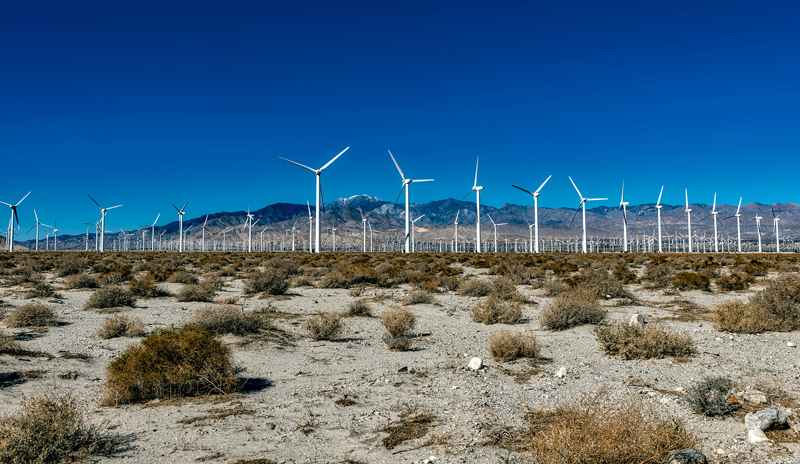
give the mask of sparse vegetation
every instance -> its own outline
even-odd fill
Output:
[[[76,274],[74,275],[70,275],[66,280],[66,286],[71,289],[87,289],[99,288],[100,286],[98,279],[96,277],[86,274]]]
[[[201,327],[216,335],[230,334],[242,336],[252,334],[256,334],[273,327],[266,312],[262,311],[245,311],[233,305],[211,305],[200,309],[195,314],[188,324]]]
[[[620,323],[616,323],[609,326],[599,326],[595,328],[595,334],[600,345],[607,354],[628,360],[637,359],[663,358],[668,356],[684,358],[692,356],[696,353],[695,342],[688,336],[683,336],[673,332],[653,326],[643,328]]]
[[[168,291],[163,290],[157,286],[155,280],[149,277],[145,276],[143,277],[131,280],[129,286],[131,294],[137,297],[146,298],[156,298],[170,295]]]
[[[136,300],[132,293],[128,290],[119,286],[106,286],[95,291],[91,296],[85,306],[85,309],[105,309],[121,307],[134,307]]]
[[[289,288],[290,282],[289,277],[286,273],[276,269],[268,269],[265,271],[258,271],[250,274],[245,281],[245,294],[265,293],[271,295],[284,295]]]
[[[473,321],[489,325],[498,323],[507,324],[517,324],[521,323],[523,319],[522,306],[520,303],[516,302],[505,301],[494,295],[490,295],[477,303],[471,309],[470,315]]]
[[[488,338],[489,351],[492,357],[501,362],[505,362],[512,361],[519,358],[538,358],[540,351],[540,347],[534,335],[508,331],[501,331],[501,332],[493,334]]]
[[[415,289],[411,291],[407,295],[403,300],[403,304],[408,305],[429,304],[433,304],[435,301],[433,295],[429,292],[425,290],[419,289]]]
[[[304,328],[308,336],[312,339],[317,341],[324,340],[333,341],[337,340],[342,329],[342,315],[337,313],[327,312],[322,312],[308,318],[304,324]]]
[[[167,278],[167,282],[173,283],[190,284],[198,284],[199,280],[196,275],[190,272],[184,270],[180,270],[173,273]]]
[[[351,317],[373,317],[372,309],[368,302],[362,299],[360,299],[350,303],[347,308],[346,316]]]
[[[410,347],[413,340],[411,332],[414,328],[416,324],[416,318],[412,312],[404,308],[394,308],[384,312],[381,316],[381,321],[388,332],[383,336],[383,340],[391,351],[407,351]]]
[[[540,322],[543,327],[550,330],[564,330],[584,324],[596,324],[602,322],[605,317],[605,311],[601,308],[594,292],[582,287],[577,287],[557,296],[552,303],[541,311]]]
[[[800,329],[800,281],[792,277],[784,277],[771,282],[769,286],[752,297],[749,303],[745,304],[737,300],[727,301],[719,304],[712,310],[712,320],[717,330],[739,333],[755,334],[767,331],[787,332]]]
[[[731,415],[737,406],[731,401],[731,391],[734,386],[733,382],[729,379],[724,377],[707,377],[701,381],[688,389],[686,400],[694,412],[710,417],[723,417]]]
[[[4,322],[6,326],[10,328],[33,327],[43,327],[57,325],[56,315],[54,311],[51,307],[38,303],[30,303],[21,306],[14,311]]]
[[[493,289],[491,282],[480,279],[469,279],[465,280],[462,280],[458,288],[458,293],[463,296],[478,297],[482,297],[487,296],[492,293]]]
[[[693,272],[684,271],[676,274],[671,280],[672,285],[679,290],[699,290],[710,291],[710,278],[704,274]]]
[[[116,314],[110,316],[104,320],[96,335],[101,339],[109,339],[126,336],[131,338],[140,337],[145,335],[144,325],[140,319],[130,317],[123,315]]]
[[[177,293],[177,300],[180,302],[211,302],[215,299],[216,294],[212,286],[202,283],[204,284],[192,284],[186,285]]]
[[[735,291],[747,289],[756,280],[751,275],[742,273],[735,273],[728,276],[724,276],[717,279],[716,283],[720,290],[725,291]]]

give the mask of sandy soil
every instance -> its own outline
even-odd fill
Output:
[[[449,293],[435,295],[436,304],[410,306],[418,319],[414,351],[390,352],[380,338],[385,331],[377,318],[347,318],[340,342],[316,342],[305,337],[301,322],[318,311],[342,311],[354,298],[348,290],[291,288],[289,298],[243,298],[241,280],[229,280],[220,297],[239,296],[248,310],[270,305],[287,314],[277,324],[290,335],[288,340],[258,340],[245,343],[238,337],[226,337],[254,390],[217,401],[156,402],[115,408],[101,407],[107,364],[138,339],[99,340],[93,336],[107,315],[81,309],[92,292],[61,290],[61,303],[45,302],[56,308],[61,324],[41,334],[17,329],[24,348],[55,354],[54,359],[1,356],[0,372],[42,370],[43,378],[0,388],[0,414],[17,410],[22,395],[38,394],[52,389],[73,391],[96,424],[103,424],[125,440],[127,449],[113,457],[99,457],[99,462],[228,462],[266,458],[279,462],[362,462],[373,463],[422,462],[434,455],[436,462],[496,463],[514,457],[506,450],[478,445],[490,425],[521,426],[526,410],[576,401],[584,394],[606,387],[613,396],[641,396],[664,412],[682,417],[701,438],[701,449],[716,462],[800,463],[799,444],[748,445],[742,419],[708,419],[691,412],[680,393],[707,375],[725,375],[745,384],[778,381],[786,391],[800,397],[800,359],[796,348],[787,347],[787,342],[800,343],[798,332],[734,336],[716,331],[707,321],[676,321],[676,307],[655,308],[675,298],[634,285],[628,287],[646,306],[614,306],[614,301],[605,302],[611,320],[626,320],[635,312],[696,340],[699,354],[686,363],[671,359],[628,361],[610,358],[599,349],[590,325],[561,332],[543,331],[537,322],[540,311],[552,302],[539,291],[519,286],[519,291],[537,303],[525,306],[525,324],[484,326],[469,319],[469,308],[478,300]],[[517,382],[511,374],[531,370],[525,362],[498,364],[489,357],[486,338],[499,330],[532,331],[543,344],[543,355],[553,360],[524,382]],[[148,330],[184,324],[203,303],[179,303],[172,297],[139,300],[136,307],[121,312],[142,319]],[[382,445],[383,429],[410,408],[437,416],[427,435],[388,450]],[[727,298],[745,299],[763,286],[761,282],[747,291],[727,294],[684,291],[678,296],[706,309]],[[376,315],[397,304],[410,288],[366,290],[361,297],[369,299]],[[18,288],[0,290],[1,299],[12,306],[25,303]],[[465,368],[473,355],[484,359],[485,367],[477,372]],[[554,377],[561,366],[568,370],[565,378]],[[165,284],[171,292],[179,290],[181,284]],[[68,353],[88,355],[86,359],[76,359]],[[62,280],[48,275],[56,284]]]

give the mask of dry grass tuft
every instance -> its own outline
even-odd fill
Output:
[[[92,294],[85,306],[85,309],[103,309],[119,307],[134,307],[136,300],[132,293],[128,290],[119,286],[108,286],[97,290]]]
[[[110,339],[124,336],[129,338],[140,337],[145,335],[144,325],[140,319],[136,318],[131,318],[125,315],[112,315],[104,320],[96,335],[99,339]]]
[[[372,309],[368,302],[362,299],[349,303],[346,314],[347,317],[373,317]]]
[[[0,418],[0,462],[15,464],[85,461],[95,455],[111,453],[116,445],[118,440],[104,436],[97,428],[87,424],[84,413],[78,409],[76,398],[70,394],[51,393],[43,396],[24,398],[20,412]]]
[[[519,302],[506,301],[494,295],[490,295],[472,307],[470,314],[473,321],[489,325],[498,323],[507,324],[519,324],[523,321],[522,306]]]
[[[177,301],[182,302],[212,302],[216,296],[216,292],[212,286],[205,283],[199,284],[190,284],[183,287],[177,294]]]
[[[252,273],[248,276],[245,282],[245,294],[265,293],[271,295],[284,295],[289,288],[290,283],[288,274],[281,270],[272,268],[267,270]]]
[[[5,354],[16,355],[23,351],[18,342],[11,336],[4,333],[0,333],[0,354]]]
[[[673,332],[652,326],[642,328],[618,323],[608,326],[599,326],[594,329],[600,345],[607,354],[628,360],[635,359],[660,359],[668,356],[686,358],[696,354],[695,342],[688,336],[683,336]]]
[[[230,334],[242,336],[250,334],[255,334],[272,328],[272,324],[266,311],[251,311],[247,312],[233,305],[221,305],[217,306],[207,306],[197,311],[188,324],[201,327],[216,335]]]
[[[30,303],[19,307],[4,321],[5,325],[10,328],[33,327],[43,327],[57,325],[56,315],[53,309],[45,305],[38,303]]]
[[[540,324],[547,329],[554,330],[564,330],[584,324],[596,324],[602,322],[605,317],[605,312],[601,307],[593,291],[582,287],[577,287],[558,295],[551,304],[540,312]]]
[[[176,398],[209,394],[225,394],[234,392],[240,386],[236,375],[241,371],[234,366],[231,351],[204,329],[190,325],[179,329],[167,329],[154,332],[137,344],[129,347],[108,366],[106,393],[103,404],[111,406],[148,401],[159,398]]]
[[[416,318],[412,312],[404,308],[393,308],[383,313],[380,319],[387,331],[392,337],[396,337],[409,334],[415,326],[416,322]]]
[[[408,293],[408,294],[403,300],[404,305],[431,304],[435,302],[433,295],[428,291],[420,289],[414,289]]]
[[[501,332],[493,334],[488,338],[489,351],[492,357],[501,362],[505,362],[512,361],[519,358],[538,358],[540,353],[540,347],[535,336],[531,334],[517,333],[509,331],[501,331]]]
[[[77,274],[71,275],[66,279],[66,284],[67,288],[72,289],[99,288],[100,286],[98,279],[94,276],[89,275],[85,274]]]
[[[694,412],[710,417],[721,417],[730,416],[736,408],[736,404],[732,400],[732,395],[731,391],[734,387],[734,383],[730,379],[723,377],[707,377],[701,381],[688,389],[686,399],[689,405]]]
[[[323,312],[312,316],[305,322],[303,326],[310,338],[317,341],[325,340],[332,341],[337,340],[342,329],[342,315],[338,313],[328,312]]]

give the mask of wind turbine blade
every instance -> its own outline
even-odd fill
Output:
[[[94,200],[90,195],[87,195],[98,207],[102,209],[102,208],[99,204],[99,203]]]
[[[488,216],[490,220],[494,225],[495,223],[489,214],[487,214],[487,218]]]
[[[476,162],[476,167],[474,187],[477,187],[478,173],[479,157],[477,157]]]
[[[395,159],[394,158],[390,150],[388,150],[389,153],[396,167],[400,174],[402,179],[405,180],[405,178],[404,174],[399,166],[399,165]]]
[[[337,155],[321,168],[320,167],[320,171],[324,170],[326,168],[330,165],[340,156],[350,148],[348,147],[341,152]]]
[[[285,158],[279,157],[279,159],[281,159],[285,161],[298,166],[316,173],[316,170],[304,165]]]
[[[433,179],[420,179],[416,180],[411,180],[414,182],[431,182],[435,180]]]
[[[395,207],[396,205],[399,200],[401,195],[402,195],[404,187],[405,188],[406,188],[406,184],[404,183],[401,187],[400,191],[394,203]]]
[[[208,220],[209,215],[207,213],[207,215],[204,222],[203,227],[204,229],[206,225]]]
[[[742,199],[742,197],[740,197],[739,205],[738,205],[736,214],[738,215],[740,211]]]
[[[512,187],[516,188],[531,195],[533,195],[533,192],[531,192],[525,189],[518,186],[512,184]]]
[[[685,189],[686,201],[686,209],[690,208],[689,207],[688,196],[688,189]]]
[[[712,206],[712,211],[715,211],[716,201],[716,193],[715,191],[714,198]]]
[[[173,206],[177,212],[181,213],[181,212],[173,203]]]
[[[474,191],[476,190],[474,188],[470,190],[462,199],[462,201]]]
[[[160,217],[160,213],[158,214],[156,219],[152,225],[154,226],[156,224]]]
[[[674,223],[673,221],[673,225],[677,223],[685,214],[687,214],[685,210],[675,221]]]
[[[414,223],[421,219],[421,218],[425,216],[425,214],[422,215],[418,217],[413,221],[411,222],[415,222]]]
[[[579,195],[582,201],[584,198],[579,190],[569,175],[568,177],[572,184],[576,190],[576,191]]]
[[[582,200],[579,204],[578,208],[576,210],[570,223],[570,225],[571,227],[574,222],[575,218],[577,215],[583,202]]]
[[[322,187],[321,178],[320,181],[320,199],[321,207],[323,212],[325,211],[325,207],[323,191]]]
[[[19,223],[18,214],[16,208],[15,208],[11,211],[13,211],[13,215],[16,220],[17,228],[18,230],[20,227]]]
[[[551,174],[541,185],[535,192],[535,193],[539,193],[540,191],[544,186],[550,179],[552,176]]]
[[[260,220],[260,218],[258,219],[253,223],[252,222],[251,227],[258,223]],[[295,224],[296,226],[296,223]]]
[[[599,201],[608,200],[608,198],[587,198],[586,201]]]
[[[460,210],[458,210],[457,213],[455,220],[455,222],[457,222],[460,212]]]
[[[120,205],[118,205],[108,208],[106,208],[106,211],[117,208],[123,206],[121,203]]]
[[[776,216],[774,211],[774,207],[771,207],[771,211],[772,211],[773,218],[775,218],[775,216]]]
[[[183,212],[187,206],[188,204],[188,202],[186,202],[183,208],[181,208],[180,212]]]
[[[626,227],[627,227],[627,216],[626,209],[623,209],[623,220]]]
[[[38,216],[35,209],[34,208],[35,219],[36,217],[36,221],[37,225],[39,223]]]
[[[622,204],[624,201],[624,186],[625,184],[623,179],[622,187],[621,202]]]
[[[663,187],[663,184],[658,198],[657,205],[657,206],[660,205],[660,201],[662,197],[664,185]]]
[[[0,203],[4,204],[10,207],[12,206],[11,204],[4,202],[0,201]]]
[[[310,204],[308,200],[307,199],[307,205],[309,216],[309,217],[313,216],[311,215]]]
[[[22,201],[24,201],[25,198],[30,195],[31,191],[30,191],[14,206],[18,206]]]
[[[38,224],[36,224],[30,228],[26,233],[30,233]]]

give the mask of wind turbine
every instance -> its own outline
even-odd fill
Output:
[[[321,168],[317,169],[313,169],[309,167],[293,161],[280,157],[278,158],[313,172],[316,174],[316,219],[315,252],[320,253],[320,205],[324,209],[324,203],[321,186],[321,175],[322,171],[332,164],[336,159],[349,149],[349,147],[347,147]]]
[[[173,206],[179,214],[179,237],[178,252],[184,252],[183,237],[183,217],[185,214],[185,209],[189,203],[187,201],[184,206],[180,210],[173,204]]]
[[[571,225],[577,215],[579,209],[582,207],[583,213],[583,231],[582,252],[587,254],[587,242],[586,219],[586,208],[585,206],[587,201],[598,201],[607,200],[607,198],[585,198],[578,189],[573,180],[568,176],[577,193],[578,193],[581,199],[579,206],[574,215],[571,223]]]
[[[58,231],[56,221],[54,220],[53,232],[54,234],[54,251],[57,251],[57,233]]]
[[[98,238],[100,223],[99,219],[96,223],[82,223],[85,225],[94,225],[95,227],[95,251],[98,251]],[[49,227],[51,226],[46,226]]]
[[[491,216],[487,214],[494,227],[494,252],[497,253],[497,226],[502,225],[507,225],[507,223],[502,223],[498,224],[494,222]]]
[[[478,170],[479,156],[476,161],[476,165],[475,180],[473,188],[462,198],[462,201],[474,191],[476,194],[476,209],[477,213],[476,224],[476,252],[479,253],[481,252],[481,239],[480,216],[480,191],[485,188],[481,186],[477,186],[478,174]]]
[[[194,225],[190,225],[183,233],[183,241],[185,244],[185,238],[188,233],[188,232],[193,226]]]
[[[458,253],[458,218],[460,213],[460,209],[456,215],[454,223],[455,227],[454,240],[455,247],[454,252]]]
[[[312,241],[313,237],[312,228],[314,223],[310,208],[310,205],[308,201],[307,201],[309,225],[309,252],[311,252],[312,248]]]
[[[36,224],[32,227],[25,233],[28,233],[35,228],[36,228],[36,238],[35,251],[38,251],[39,239],[40,235],[39,234],[39,225],[43,225],[47,227],[51,227],[39,222],[38,217],[38,216],[35,209],[34,208],[34,213],[36,220]]]
[[[409,209],[410,205],[409,200],[409,188],[411,182],[427,182],[434,181],[434,179],[419,179],[417,180],[406,178],[390,150],[388,150],[391,158],[401,176],[402,182],[401,189],[396,200],[395,206],[405,188],[405,253],[408,253],[410,249],[409,223],[410,217]]]
[[[689,208],[688,195],[688,189],[685,189],[686,207],[684,213],[677,219],[679,220],[685,213],[687,216],[688,238],[689,252],[690,254],[692,251],[692,245],[691,222],[691,213],[693,210]]]
[[[653,207],[645,208],[646,209],[657,209],[658,217],[658,235],[659,253],[663,252],[662,251],[662,244],[661,221],[661,210],[664,206],[659,203],[662,197],[663,191],[663,184],[658,198],[657,204]]]
[[[621,197],[620,206],[623,212],[623,252],[626,253],[628,252],[627,227],[627,217],[626,208],[630,203],[624,201],[624,181],[623,179],[622,188],[622,193]]]
[[[225,230],[222,232],[223,236],[223,251],[227,251],[226,248],[226,235],[227,233],[232,231],[234,229],[232,228]]]
[[[16,221],[17,229],[19,229],[19,222],[17,210],[18,205],[32,192],[29,191],[17,204],[13,205],[0,201],[0,203],[7,205],[11,208],[11,224],[7,238],[8,244],[8,251],[13,253],[14,241],[14,221]]]
[[[527,223],[529,227],[529,250],[530,252],[534,252],[533,230],[535,224],[536,223],[532,224],[526,220]],[[538,243],[536,248],[537,250],[538,248]]]
[[[139,226],[143,228],[142,235],[142,248],[144,251],[144,228],[149,227],[151,227],[151,251],[154,251],[154,229],[155,225],[160,217],[160,212],[154,222],[150,225],[145,225]]]
[[[89,237],[88,227],[87,227],[85,235],[85,251],[88,251],[88,235]]]
[[[123,206],[122,204],[108,208],[104,208],[89,195],[86,195],[101,209],[100,228],[100,240],[99,251],[102,252],[104,251],[104,241],[105,221],[106,211]]]
[[[295,221],[293,226],[292,227],[292,250],[293,252],[296,251],[295,240],[296,229],[297,223],[299,221]]]
[[[529,194],[533,196],[534,202],[534,223],[533,225],[535,232],[534,252],[539,253],[539,240],[538,217],[538,198],[540,195],[540,191],[549,180],[552,176],[551,174],[541,185],[535,192],[531,192],[527,190],[512,184],[512,186]]]
[[[209,215],[207,215],[203,224],[202,229],[202,251],[205,251],[205,235],[207,227],[206,227]]]
[[[426,214],[423,214],[412,221],[411,220],[412,228],[412,233],[411,242],[412,246],[411,251],[414,252],[415,250],[415,236],[416,222],[423,218]]]
[[[772,212],[774,225],[774,230],[776,242],[776,253],[780,253],[780,249],[779,234],[778,222],[780,219],[780,217],[776,216],[774,210],[774,208],[772,208]]]
[[[367,221],[366,216],[367,216],[371,213],[367,213],[367,215],[364,215],[364,214],[360,207],[358,208],[362,218],[363,238],[363,252],[366,252],[366,233]],[[371,230],[371,225],[370,228]]]
[[[716,193],[715,191],[712,207],[712,211],[705,219],[709,217],[709,216],[713,216],[714,224],[714,252],[718,254],[718,244],[717,221],[718,221],[717,216],[720,213],[716,211]]]
[[[740,201],[735,214],[723,219],[724,220],[734,217],[736,217],[737,221],[737,252],[741,253],[741,235],[740,220],[741,216],[740,212],[742,197],[740,197]]]
[[[762,248],[761,233],[760,224],[760,220],[764,218],[759,215],[759,206],[757,203],[757,213],[754,219],[756,222],[757,229],[758,245],[758,252],[762,254]]]

